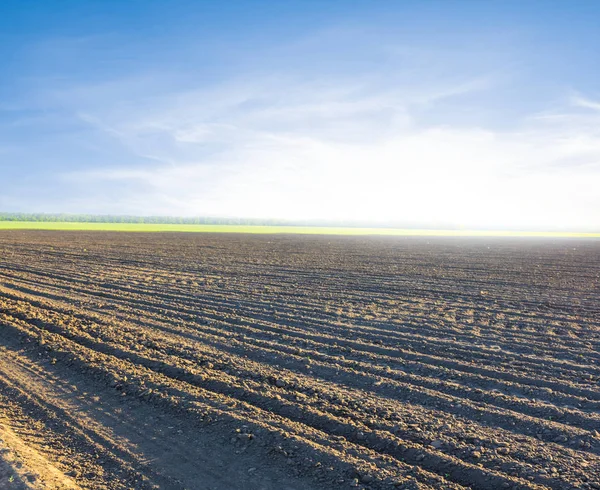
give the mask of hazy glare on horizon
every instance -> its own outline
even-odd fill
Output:
[[[600,2],[338,1],[108,1],[5,1],[0,6],[0,168],[3,178],[0,211],[202,216],[371,221],[376,222],[450,223],[466,227],[600,230],[600,29]]]

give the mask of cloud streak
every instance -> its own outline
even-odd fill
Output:
[[[262,79],[233,82],[216,88],[163,96],[154,103],[129,108],[128,112],[106,110],[85,118],[86,122],[117,139],[133,155],[152,159],[152,164],[65,173],[62,179],[97,192],[117,182],[128,189],[114,205],[125,213],[231,216],[263,218],[357,220],[384,223],[416,223],[426,226],[448,226],[566,229],[600,229],[600,144],[598,103],[578,96],[561,110],[532,115],[517,122],[511,130],[500,130],[478,125],[429,123],[427,115],[448,100],[458,103],[477,92],[495,89],[489,77],[478,78],[426,87],[405,86],[384,88],[372,80],[315,82],[289,79]]]

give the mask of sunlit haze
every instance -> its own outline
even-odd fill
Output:
[[[0,5],[0,165],[3,181],[0,211],[340,220],[431,227],[600,230],[600,2],[409,2],[374,1],[206,2],[177,1],[27,2],[8,0]]]

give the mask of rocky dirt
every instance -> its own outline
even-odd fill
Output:
[[[278,490],[327,489],[561,489],[600,488],[600,240],[568,240],[288,236],[0,231],[0,488],[19,488]]]

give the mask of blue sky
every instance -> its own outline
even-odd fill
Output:
[[[600,20],[600,2],[504,1],[285,1],[27,1],[4,0],[0,5],[0,165],[4,182],[0,196],[0,211],[263,217],[298,219],[350,219],[442,226],[572,229],[600,229]]]

